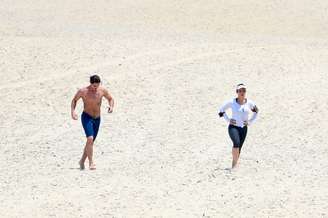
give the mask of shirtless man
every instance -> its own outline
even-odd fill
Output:
[[[84,109],[81,118],[82,124],[87,138],[85,147],[80,161],[79,162],[80,168],[82,171],[85,167],[84,164],[87,157],[89,161],[89,169],[94,170],[96,169],[95,165],[93,161],[93,145],[97,135],[99,129],[100,121],[100,108],[102,100],[102,97],[105,97],[108,101],[109,106],[108,113],[112,113],[114,105],[114,100],[107,90],[100,85],[101,81],[99,75],[94,75],[90,77],[90,85],[86,87],[79,90],[75,95],[71,103],[71,115],[72,119],[77,120],[78,116],[75,111],[76,106],[78,99],[82,98],[84,105]]]

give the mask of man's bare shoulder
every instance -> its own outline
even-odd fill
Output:
[[[88,90],[88,88],[87,87],[83,87],[84,88],[80,88],[78,91],[78,93],[82,94],[86,94]]]
[[[107,89],[104,87],[99,87],[98,91],[99,90],[102,94],[108,94],[109,93]]]

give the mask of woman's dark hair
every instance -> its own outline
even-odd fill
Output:
[[[99,76],[97,75],[93,75],[91,76],[90,77],[90,82],[91,84],[96,83],[100,83],[101,81]]]

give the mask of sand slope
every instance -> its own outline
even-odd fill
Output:
[[[2,0],[0,4],[0,100],[2,104],[0,111],[0,160],[2,164],[0,172],[0,217],[328,217],[328,149],[327,145],[328,89],[327,85],[328,55],[327,2],[304,0],[257,0],[151,1],[147,0],[99,1],[44,1],[39,0],[19,1]],[[95,149],[95,158],[98,168],[95,172],[78,170],[77,162],[82,152],[84,137],[80,123],[70,119],[70,101],[77,89],[88,84],[88,75],[98,73],[115,98],[117,104],[113,114],[106,114],[106,101],[103,102],[103,118]],[[221,103],[234,96],[234,85],[244,81],[248,86],[248,97],[255,101],[260,109],[259,119],[250,129],[241,158],[240,168],[233,173],[225,169],[231,165],[231,144],[224,121],[218,118],[217,109]],[[76,111],[82,112],[81,102]]]

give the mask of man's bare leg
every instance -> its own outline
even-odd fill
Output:
[[[232,168],[236,167],[237,161],[238,163],[239,155],[239,148],[234,148],[233,146],[232,150],[232,154],[233,158],[232,163]]]
[[[83,154],[80,161],[79,160],[80,169],[83,170],[85,169],[85,165],[84,164],[87,157],[86,147],[85,145],[83,152]]]
[[[93,161],[93,137],[91,136],[87,138],[86,147],[86,154],[89,160],[89,168],[90,170],[94,170],[96,169],[95,165]]]

